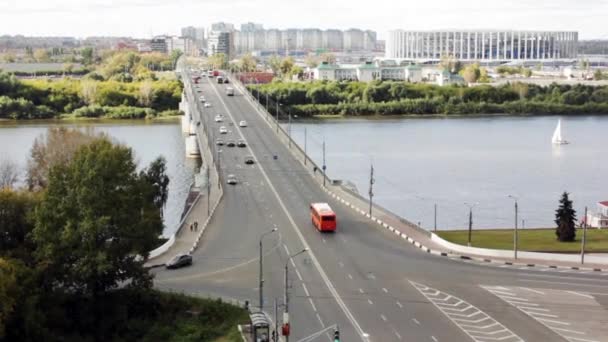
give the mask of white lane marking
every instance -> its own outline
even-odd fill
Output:
[[[281,208],[290,222],[292,227],[298,236],[303,246],[308,249],[308,254],[316,267],[322,279],[339,306],[353,326],[357,332],[362,341],[365,342],[364,332],[352,313],[344,302],[332,283],[313,252],[286,206],[283,202],[276,189],[270,180],[262,164],[259,164],[259,168],[269,187],[275,196]],[[212,85],[213,90],[216,94],[230,118],[231,118],[234,123],[234,118],[223,98],[219,93],[216,87]],[[251,147],[248,143],[247,148],[255,160],[260,160],[255,154],[251,148]],[[239,126],[235,126],[242,139],[244,137]],[[258,109],[254,107],[254,110],[259,114]]]
[[[566,291],[566,292],[576,295],[592,299],[594,299],[594,297],[590,295],[584,293],[580,293],[575,291]]]
[[[602,285],[584,284],[580,283],[564,282],[559,282],[544,280],[524,279],[518,279],[518,281],[525,282],[541,283],[545,283],[561,285],[572,285],[576,286],[593,287],[606,288],[606,285]]]
[[[399,308],[403,308],[403,305],[398,301],[397,300],[396,304]]]
[[[349,279],[351,279],[352,281],[353,278],[351,274],[348,274]]]
[[[388,293],[388,290],[386,288],[382,288],[382,291],[386,293]]]
[[[316,316],[318,320],[322,326],[325,326],[323,321],[320,316],[319,313],[316,313]]]
[[[395,330],[393,328],[393,331],[396,337],[400,340],[402,340],[402,336]]]
[[[362,295],[364,292],[365,291],[361,288],[359,288],[359,291]]]
[[[302,280],[303,282],[303,279],[298,269],[296,268],[294,268],[295,271],[297,276],[301,282]]]
[[[306,296],[310,298],[311,297],[309,292],[306,286],[306,284],[302,284],[302,286],[306,295]]]
[[[467,302],[461,299],[419,283],[411,281],[409,282],[430,302],[466,334],[477,342],[492,340],[514,341],[523,342],[523,340],[513,332],[484,312]],[[470,312],[467,314],[458,314],[446,309],[448,307],[452,309],[461,310],[464,308],[463,312]]]
[[[541,291],[525,287],[518,287],[521,289],[531,292],[538,294],[545,295],[545,293]]]
[[[415,318],[413,318],[412,321],[418,325],[420,325],[420,322]]]
[[[370,299],[368,299],[368,303],[371,305],[373,305],[373,301]]]
[[[326,243],[326,241],[324,237],[322,240],[323,243]]]
[[[433,336],[431,336],[431,338],[434,342],[438,342],[437,338],[436,338]]]
[[[313,298],[309,298],[309,303],[310,303],[312,307],[314,312],[317,312],[317,309],[312,299]]]
[[[338,262],[339,267],[343,268],[344,267],[344,263],[342,262]]]
[[[571,280],[582,281],[591,281],[600,282],[605,284],[607,283],[606,279],[601,279],[585,277],[577,277],[561,276],[542,274],[535,274],[521,273],[516,274],[519,276],[529,277],[544,278],[554,278]]]
[[[386,322],[387,320],[388,319],[384,316],[386,315],[381,314],[380,316],[382,320]]]

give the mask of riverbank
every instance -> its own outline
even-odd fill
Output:
[[[576,234],[576,240],[573,242],[561,242],[557,241],[554,228],[542,228],[540,229],[522,229],[518,230],[518,249],[522,251],[539,252],[564,253],[580,253],[581,247],[582,229],[577,229]],[[514,233],[512,229],[489,229],[487,230],[473,230],[471,236],[471,247],[494,249],[513,250],[513,235]],[[588,229],[586,239],[585,250],[590,253],[608,253],[608,230]],[[450,242],[466,246],[468,242],[468,230],[460,230],[456,231],[442,231],[435,233],[440,237]]]

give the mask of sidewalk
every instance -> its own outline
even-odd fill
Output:
[[[223,188],[217,184],[219,178],[210,147],[207,143],[208,140],[201,125],[197,130],[197,137],[203,163],[201,174],[205,176],[207,168],[209,170],[210,196],[208,197],[206,181],[200,184],[199,193],[194,202],[182,219],[177,231],[166,244],[151,252],[150,258],[145,265],[148,267],[157,267],[162,266],[177,254],[183,253],[192,254],[196,249],[209,221],[213,214],[223,195]],[[192,87],[187,80],[184,88],[187,93],[187,98],[194,99],[188,102],[189,109],[192,117],[201,122],[205,122],[201,118],[201,113],[198,106],[197,98],[192,92]],[[198,221],[198,230],[190,230],[191,225]]]
[[[518,258],[504,256],[513,251],[486,250],[459,245],[449,246],[450,243],[440,238],[436,235],[400,217],[381,207],[374,205],[371,218],[368,214],[369,200],[347,190],[339,184],[334,184],[330,179],[326,177],[326,186],[324,190],[333,197],[363,216],[367,217],[381,227],[392,232],[399,237],[428,253],[454,258],[467,259],[490,263],[532,267],[562,268],[580,270],[589,270],[599,272],[608,272],[608,254],[586,254],[585,258],[586,262],[582,264],[578,261],[572,261],[556,260],[564,257],[564,254],[546,253],[518,252]],[[292,141],[291,153],[299,160],[312,177],[322,186],[324,175],[321,168],[309,158],[304,166],[304,152],[299,145]],[[264,107],[260,105],[240,86],[245,96],[252,104],[263,118],[274,128],[276,119],[265,111]],[[287,147],[290,137],[280,126],[277,136]],[[535,257],[539,254],[543,254],[543,259]],[[319,171],[313,173],[314,168]],[[575,255],[569,259],[576,259]],[[496,254],[504,254],[497,257]]]

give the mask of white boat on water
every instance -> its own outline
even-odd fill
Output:
[[[561,119],[558,119],[558,122],[556,128],[554,132],[551,140],[552,144],[557,145],[569,144],[570,143],[562,138],[561,129]]]

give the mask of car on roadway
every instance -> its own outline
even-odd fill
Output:
[[[228,147],[235,147],[236,145],[235,141],[233,140],[227,140],[226,145]]]
[[[215,120],[215,122],[221,122],[223,121],[223,117],[220,115],[216,115]]]
[[[219,133],[222,134],[227,134],[228,132],[227,128],[225,126],[221,126],[219,129]]]
[[[186,266],[192,265],[193,261],[191,255],[187,254],[177,254],[177,255],[173,257],[170,261],[166,263],[165,267],[168,269],[175,269],[180,268]]]
[[[226,179],[227,184],[234,185],[235,185],[239,182],[234,174],[229,174],[227,177],[227,181]]]
[[[237,142],[237,146],[240,147],[246,147],[246,143],[245,140],[241,139],[240,138]]]
[[[219,139],[216,139],[216,145],[221,146],[225,145],[224,144],[224,142],[221,138],[217,138]]]
[[[207,102],[204,104],[205,109],[206,108],[212,107],[211,106],[211,104]]]
[[[242,127],[247,127],[247,122],[244,120],[243,120],[239,122],[239,126]]]
[[[255,162],[253,157],[248,155],[244,157],[244,163],[248,165],[254,164]]]

